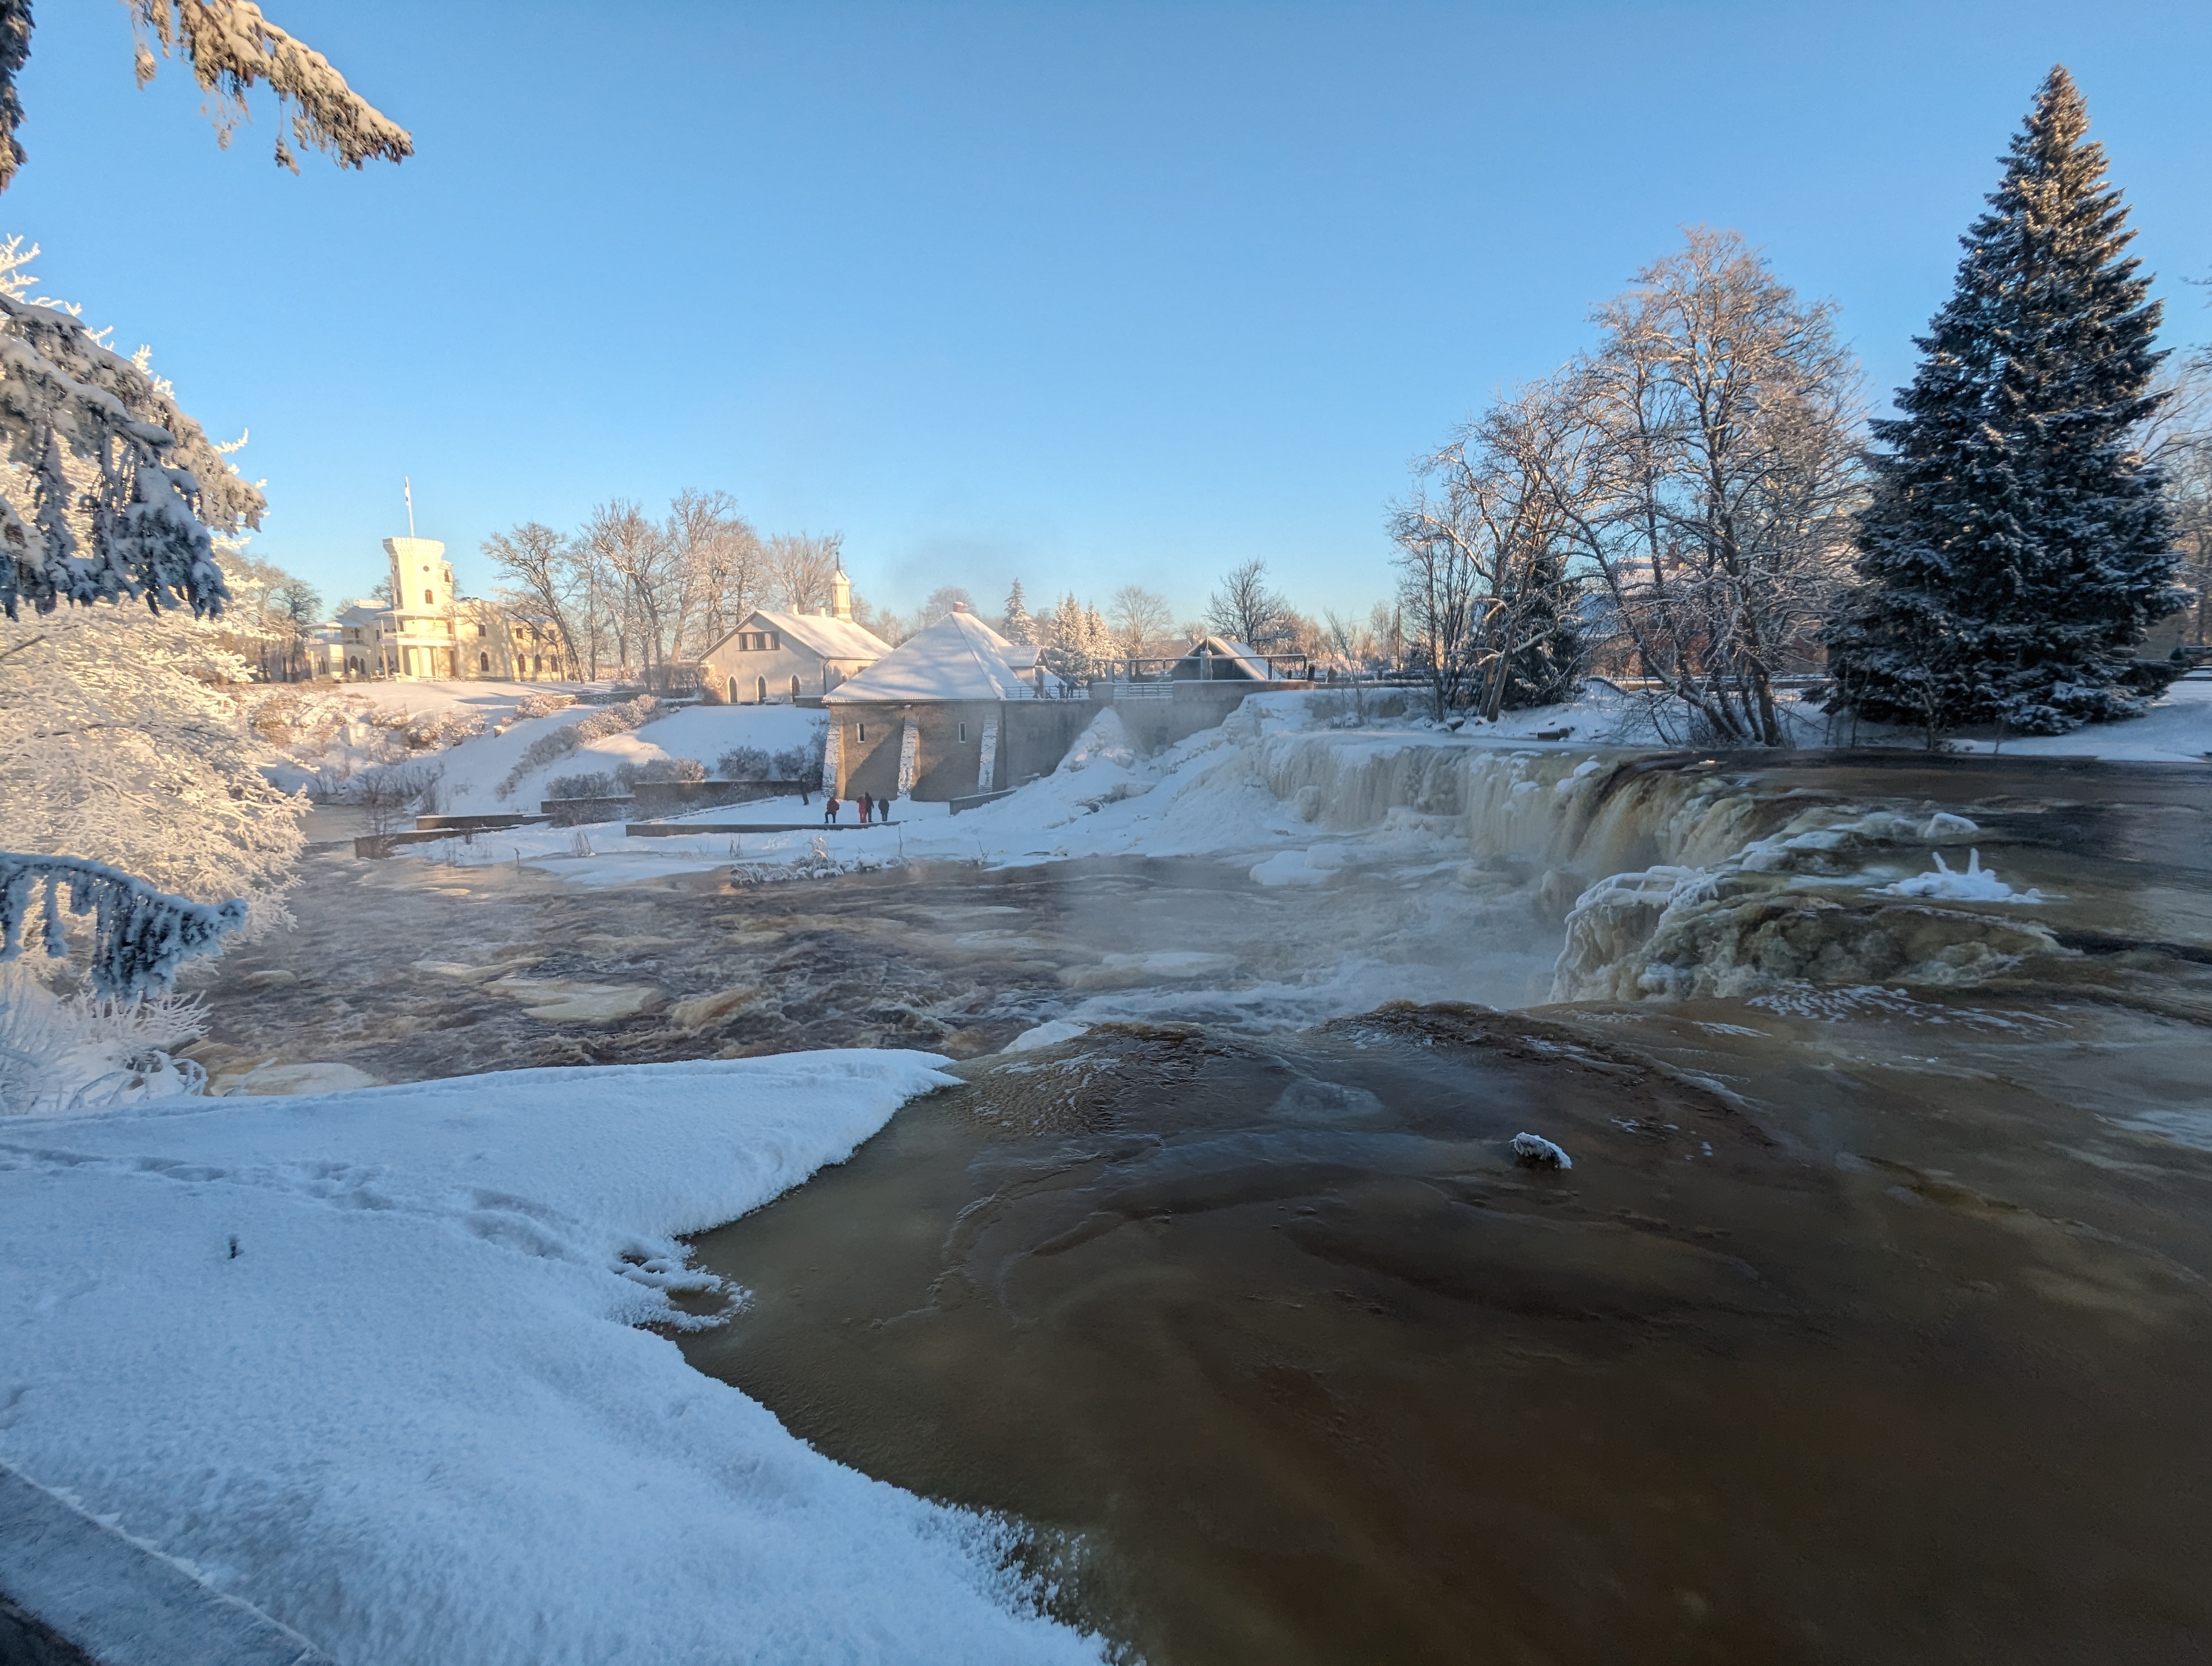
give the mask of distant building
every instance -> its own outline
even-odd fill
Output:
[[[339,611],[329,630],[335,635],[336,666],[328,673],[343,680],[381,679],[392,675],[388,635],[392,623],[390,611],[377,599],[363,597]]]
[[[852,620],[850,582],[840,567],[832,581],[832,610],[815,616],[757,609],[702,655],[700,662],[702,691],[709,700],[734,704],[791,703],[804,699],[818,699],[892,652],[889,644]]]
[[[1036,650],[1013,644],[962,608],[918,633],[872,666],[824,695],[824,709],[831,714],[824,773],[825,787],[844,798],[860,794],[939,802],[1012,786],[1054,768],[1093,711],[1088,701],[1058,698],[1066,687],[1036,664]]]
[[[465,597],[457,603],[457,642],[465,678],[516,681],[570,680],[576,675],[568,662],[557,623],[549,617]]]

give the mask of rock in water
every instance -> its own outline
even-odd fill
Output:
[[[1549,1140],[1532,1133],[1523,1132],[1516,1134],[1510,1145],[1516,1163],[1523,1166],[1568,1170],[1573,1166],[1571,1159],[1560,1146]]]

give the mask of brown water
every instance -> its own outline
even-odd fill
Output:
[[[1411,819],[1460,852],[1365,847],[1324,887],[1273,891],[1209,861],[1077,862],[994,873],[952,865],[733,891],[718,873],[595,891],[517,869],[315,858],[295,903],[301,930],[223,957],[204,1057],[221,1079],[262,1059],[346,1061],[387,1080],[523,1065],[728,1055],[822,1045],[925,1045],[958,1058],[966,1085],[908,1107],[850,1163],[698,1243],[700,1259],[752,1292],[728,1325],[681,1339],[699,1367],[741,1386],[830,1455],[920,1493],[1014,1516],[1055,1607],[1151,1661],[2165,1661],[2212,1657],[2212,772],[1916,758],[1642,760],[1562,790],[1572,757],[1463,768],[1403,751],[1276,758],[1278,796],[1313,796],[1316,836]],[[1748,841],[1875,809],[1900,824],[1730,878],[1705,913],[1622,955],[1730,954],[1746,976],[1739,997],[1492,1012],[1429,1006],[1313,1022],[1379,987],[1514,1006],[1543,999],[1567,901],[1594,879],[1656,863],[1728,864]],[[2046,897],[2033,908],[1916,903],[1877,893],[1881,877],[1929,866],[1918,820],[1940,807],[1977,824],[1953,842]],[[1097,1001],[1188,1023],[1106,1029],[1041,1053],[986,1057],[1027,1025]],[[1565,1174],[1516,1167],[1506,1143],[1523,1128],[1557,1139],[1576,1158]],[[1159,950],[1203,953],[1203,975],[1162,971]]]
[[[696,1243],[701,1261],[752,1292],[731,1323],[683,1341],[695,1365],[752,1393],[821,1450],[904,1487],[1023,1517],[1060,1608],[1155,1662],[2183,1659],[2212,1648],[2212,1445],[2203,1404],[2212,1356],[2212,1117],[2174,1132],[2123,1126],[2132,1108],[2202,1095],[2201,1032],[2158,1018],[1895,1002],[1814,1018],[1727,1006],[1516,1018],[1462,1008],[1396,1009],[1258,1046],[1189,1033],[1109,1030],[1048,1052],[962,1067],[969,1085],[909,1108],[848,1165]],[[1567,1147],[1571,1172],[1516,1168],[1506,1146],[1525,1128]]]

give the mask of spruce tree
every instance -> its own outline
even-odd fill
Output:
[[[1036,639],[1035,622],[1026,608],[1023,585],[1017,577],[1012,581],[1001,623],[1000,632],[1011,642],[1022,645],[1033,645]]]
[[[1967,235],[1953,296],[1934,320],[1911,385],[1899,394],[1899,417],[1875,421],[1874,493],[1856,530],[1862,588],[1828,637],[1837,708],[1936,731],[1992,721],[2031,734],[2063,732],[2086,721],[2136,715],[2163,679],[2133,657],[2148,624],[2178,604],[2175,556],[2159,476],[2136,447],[2141,425],[2160,402],[2149,384],[2162,355],[2153,344],[2160,310],[2125,247],[2134,236],[2072,77],[2054,67],[2009,149],[2002,182]]]

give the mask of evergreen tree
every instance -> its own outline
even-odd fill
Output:
[[[1000,626],[1000,632],[1009,641],[1021,645],[1035,645],[1036,639],[1035,622],[1026,608],[1024,589],[1020,580],[1017,577],[1012,584]]]
[[[1504,600],[1510,652],[1487,715],[1495,716],[1498,709],[1519,709],[1564,702],[1573,699],[1587,654],[1582,634],[1583,587],[1569,576],[1558,552],[1547,549],[1538,552]]]
[[[2065,69],[2052,70],[2006,158],[2003,179],[1967,235],[1953,296],[1917,344],[1923,357],[1896,418],[1875,421],[1875,492],[1856,531],[1862,590],[1828,636],[1837,708],[1936,730],[1992,721],[2023,733],[2061,733],[2086,721],[2136,715],[2164,678],[2133,658],[2148,625],[2179,603],[2170,526],[2158,472],[2141,455],[2136,437],[2160,400],[2151,388],[2160,307],[2124,248],[2133,236],[2100,146],[2087,139],[2087,108]]]

